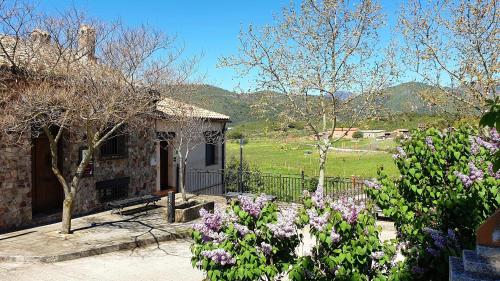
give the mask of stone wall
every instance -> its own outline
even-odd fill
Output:
[[[129,190],[129,197],[137,193],[142,194],[153,193],[156,189],[156,167],[150,163],[155,151],[155,144],[150,137],[143,133],[138,133],[128,137],[127,145],[128,149],[127,157],[120,159],[101,160],[98,151],[94,156],[94,167],[92,176],[84,177],[81,181],[74,208],[74,215],[83,214],[102,209],[106,203],[99,201],[96,188],[96,182],[125,177],[130,177]],[[8,229],[21,227],[32,223],[32,158],[29,139],[23,148],[7,146],[0,141],[0,232]],[[78,165],[81,142],[76,141],[69,135],[65,135],[62,144],[62,167],[64,175],[69,182]]]
[[[8,147],[0,141],[0,231],[6,229],[18,227],[31,222],[32,217],[31,204],[31,152],[29,144],[25,143],[25,145],[20,147]]]
[[[127,142],[128,152],[127,157],[116,159],[100,159],[99,151],[94,154],[93,175],[82,178],[76,200],[74,210],[75,215],[82,214],[105,207],[105,202],[100,202],[98,196],[96,188],[96,183],[102,181],[126,177],[130,177],[129,190],[129,196],[134,196],[135,193],[146,194],[153,192],[155,190],[156,172],[156,167],[151,165],[150,160],[155,151],[155,143],[143,133],[140,133],[129,136]],[[71,174],[75,172],[78,163],[80,150],[81,146],[73,141],[66,141],[64,147],[65,157],[63,166],[66,179],[70,178]]]

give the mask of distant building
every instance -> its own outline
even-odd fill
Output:
[[[336,128],[334,132],[334,137],[339,138],[337,137],[341,137],[345,135],[345,137],[350,139],[351,138],[353,137],[354,132],[358,131],[358,128]]]
[[[393,133],[395,137],[408,137],[409,135],[410,134],[408,129],[396,129]]]
[[[361,130],[361,133],[363,133],[363,138],[377,138],[384,137],[385,135],[385,130]]]
[[[354,133],[360,129],[356,128],[336,128],[333,134],[333,138],[337,138],[344,137],[350,139],[352,138]],[[330,133],[330,131],[326,131],[319,134],[323,135],[327,133]]]

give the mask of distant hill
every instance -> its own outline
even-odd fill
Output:
[[[438,108],[431,106],[428,102],[423,99],[421,95],[431,95],[436,98],[440,95],[436,88],[423,83],[413,82],[407,82],[386,89],[386,96],[383,103],[382,102],[384,109],[393,114],[404,113],[430,114],[434,114],[438,112]],[[452,110],[450,103],[446,103],[446,109]]]
[[[261,121],[267,119],[274,119],[280,112],[280,107],[284,106],[280,95],[277,93],[271,95],[271,101],[267,100],[270,106],[275,106],[274,110],[263,113],[257,110],[257,106],[262,100],[263,92],[240,94],[217,87],[209,85],[198,85],[193,87],[193,94],[188,102],[190,102],[213,111],[219,112],[230,116],[233,123],[233,125],[245,122]],[[435,108],[430,107],[421,97],[418,93],[432,94],[436,92],[434,88],[426,84],[414,82],[408,82],[387,88],[385,98],[379,102],[381,111],[390,115],[397,115],[402,113],[433,114],[437,112]],[[351,94],[342,92],[342,96],[345,97]]]

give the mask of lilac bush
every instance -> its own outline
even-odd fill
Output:
[[[298,212],[296,206],[280,209],[273,203],[268,201],[265,196],[261,195],[256,198],[241,196],[225,210],[216,210],[213,214],[201,209],[201,221],[193,226],[193,235],[194,243],[191,249],[193,254],[192,261],[193,266],[205,271],[209,280],[270,280],[288,271],[291,265],[297,257],[294,251],[301,239],[297,229],[297,218]]]
[[[394,159],[401,175],[399,179],[391,179],[380,170],[377,179],[365,183],[370,196],[383,211],[385,215],[392,218],[395,222],[399,241],[407,243],[403,253],[407,258],[408,265],[413,271],[414,278],[418,280],[448,280],[448,256],[453,255],[460,255],[463,248],[473,249],[475,245],[475,232],[478,226],[491,214],[500,207],[500,172],[494,168],[495,155],[500,149],[499,134],[495,128],[482,131],[467,125],[457,128],[448,128],[442,131],[432,128],[425,131],[413,131],[409,139],[403,140]]]
[[[339,199],[335,200],[330,197],[325,197],[321,186],[311,195],[304,193],[304,207],[301,211],[301,225],[309,226],[309,232],[316,240],[310,256],[300,257],[289,274],[290,280],[383,280],[389,278],[403,278],[407,272],[401,269],[402,264],[395,261],[396,245],[390,242],[382,243],[379,238],[380,229],[375,226],[375,218],[364,204],[359,204],[350,198]]]

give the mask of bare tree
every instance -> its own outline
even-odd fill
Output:
[[[182,194],[183,201],[187,202],[186,189],[186,179],[187,163],[191,152],[200,145],[209,144],[217,145],[224,141],[224,134],[214,124],[209,117],[212,113],[206,110],[187,103],[169,98],[164,98],[158,104],[157,108],[161,116],[157,119],[166,122],[163,124],[168,124],[166,128],[160,128],[165,131],[157,133],[157,140],[166,142],[168,146],[172,147],[178,159],[179,167],[179,188]]]
[[[151,128],[156,111],[157,91],[163,85],[186,81],[183,71],[177,71],[179,52],[174,46],[174,39],[147,27],[127,28],[119,23],[102,23],[85,18],[79,11],[71,10],[57,16],[37,15],[29,5],[17,2],[9,5],[2,3],[0,27],[4,33],[0,38],[0,57],[2,64],[0,110],[0,122],[3,140],[9,140],[14,144],[27,144],[23,139],[45,134],[49,140],[52,159],[51,166],[64,191],[62,222],[62,233],[70,233],[74,201],[78,193],[80,181],[88,164],[97,150],[108,140],[120,134],[135,134],[138,129]],[[69,176],[65,176],[59,165],[58,145],[64,139],[71,139],[76,145],[85,146],[88,152],[82,158],[75,171],[71,171]]]
[[[293,7],[285,8],[280,15],[275,17],[275,24],[256,31],[251,25],[246,31],[241,31],[240,42],[240,51],[238,56],[221,59],[221,65],[238,68],[241,75],[256,74],[256,86],[262,90],[268,90],[282,94],[286,101],[285,114],[290,119],[303,121],[314,136],[319,153],[319,186],[324,186],[325,168],[329,148],[342,137],[335,137],[334,133],[340,122],[346,127],[350,128],[360,119],[373,115],[373,106],[390,81],[392,68],[391,57],[383,57],[386,52],[380,44],[377,32],[383,24],[383,17],[379,3],[368,0],[355,1],[341,0],[304,0],[298,11]]]
[[[424,95],[423,98],[432,104],[442,107],[451,102],[459,106],[459,113],[486,112],[486,101],[499,95],[497,89],[499,82],[499,66],[498,55],[500,51],[500,46],[498,42],[499,26],[499,2],[495,0],[462,0],[458,1],[444,0],[429,1],[409,0],[403,8],[400,18],[400,24],[405,43],[402,53],[404,64],[424,82],[435,86],[440,94]]]

